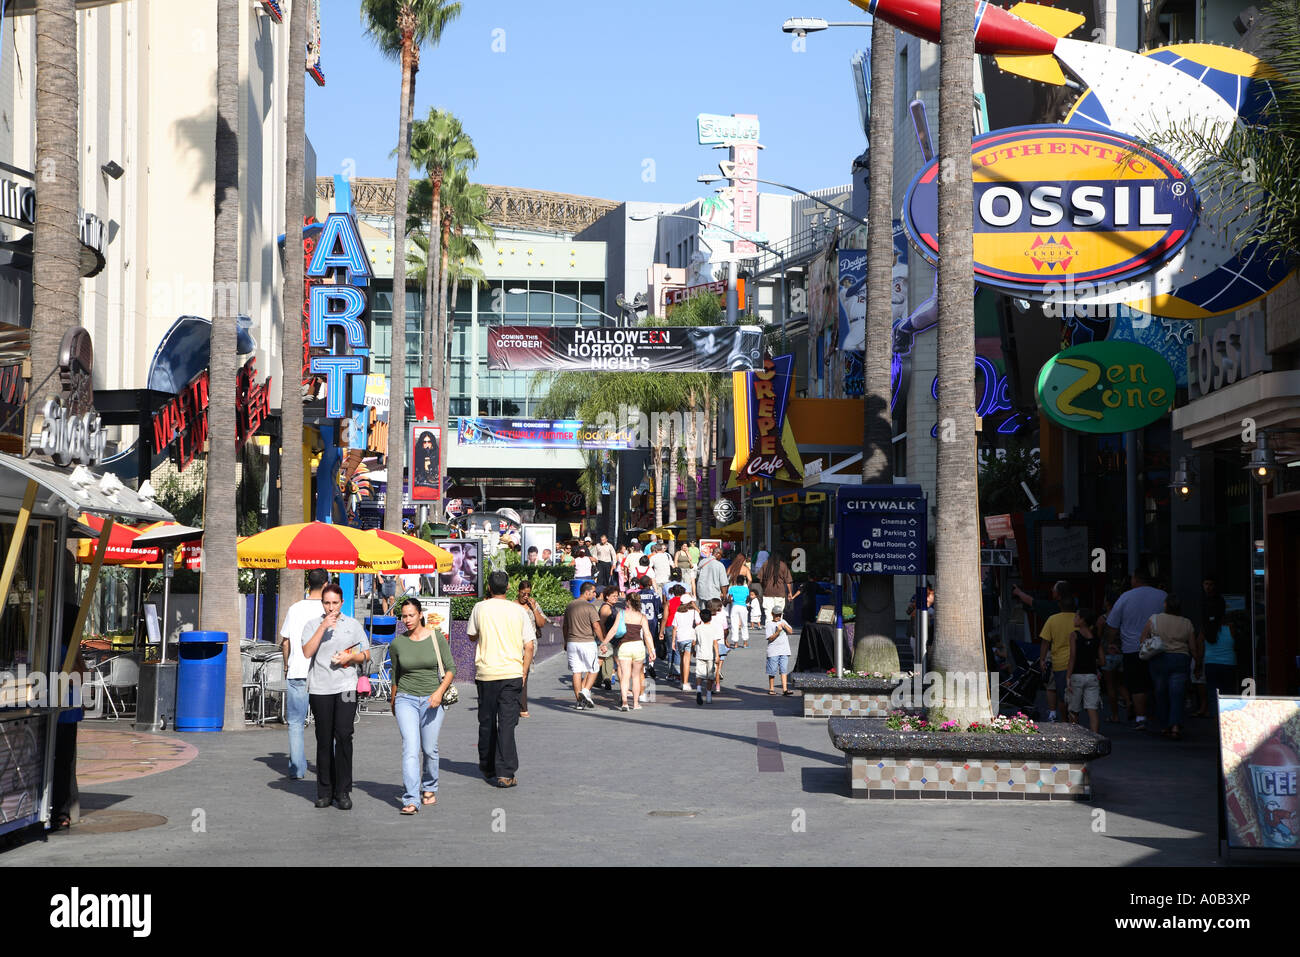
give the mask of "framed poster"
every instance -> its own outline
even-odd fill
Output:
[[[480,588],[481,578],[480,571],[481,545],[479,541],[469,539],[437,540],[436,545],[449,551],[453,558],[453,564],[450,572],[438,574],[441,594],[445,596],[477,596],[481,594]]]
[[[451,605],[450,597],[426,597],[420,597],[425,626],[431,629],[436,628],[450,639]],[[451,663],[444,662],[444,667],[451,667]]]
[[[543,565],[548,566],[554,564],[556,536],[556,526],[548,524],[522,524],[521,553],[524,565]]]
[[[1300,850],[1300,698],[1228,696],[1218,698],[1219,715],[1221,839],[1227,838],[1229,848]]]
[[[409,472],[411,501],[419,502],[438,501],[441,496],[441,429],[433,422],[417,421],[411,424],[409,434],[410,463]]]

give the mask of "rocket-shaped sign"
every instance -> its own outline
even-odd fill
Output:
[[[1007,11],[985,0],[975,3],[975,47],[977,53],[993,55],[1002,70],[1042,82],[1058,85],[1064,84],[1065,76],[1054,56],[1059,39],[1068,35],[1085,22],[1083,15],[1026,2],[1018,3]],[[940,40],[941,0],[849,0],[873,16],[891,24],[906,32],[936,43]]]

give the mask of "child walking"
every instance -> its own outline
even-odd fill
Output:
[[[699,689],[696,696],[697,706],[712,702],[712,695],[716,684],[720,679],[721,651],[720,645],[724,643],[721,618],[717,617],[712,606],[712,602],[708,602],[698,613],[698,623],[695,627],[695,666]]]
[[[787,686],[787,676],[790,652],[789,637],[793,632],[792,627],[783,618],[783,609],[779,606],[774,606],[771,612],[771,618],[766,627],[767,650],[766,667],[769,685],[768,695],[775,695],[774,679],[780,675],[782,694],[786,696],[793,695]]]
[[[748,639],[750,590],[748,576],[739,574],[732,579],[732,584],[728,590],[728,594],[731,601],[730,624],[730,643],[732,647],[748,647]]]

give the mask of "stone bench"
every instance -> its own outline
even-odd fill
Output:
[[[841,716],[852,717],[885,717],[895,707],[890,700],[896,688],[908,679],[901,675],[891,678],[838,678],[819,673],[791,673],[789,679],[791,688],[803,692],[803,716],[824,718]],[[907,701],[911,701],[908,689]]]
[[[1040,734],[1023,735],[888,731],[884,718],[831,717],[827,727],[833,745],[846,754],[851,797],[877,799],[958,799],[1054,801],[1091,800],[1090,762],[1111,753],[1111,740],[1076,725],[1061,723],[1040,724]]]

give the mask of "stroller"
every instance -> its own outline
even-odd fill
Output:
[[[1045,682],[1045,674],[1036,661],[1031,664],[1019,642],[1010,641],[1011,657],[1011,676],[1001,682],[999,689],[999,714],[1010,717],[1019,712],[1034,720],[1038,719],[1037,697]]]

